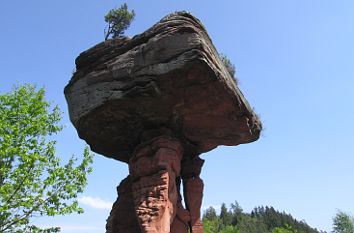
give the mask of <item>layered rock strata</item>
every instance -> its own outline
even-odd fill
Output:
[[[197,19],[185,12],[179,12],[167,16],[145,32],[132,38],[119,38],[105,41],[82,53],[76,60],[76,71],[64,91],[68,103],[70,118],[80,137],[88,143],[92,150],[105,156],[127,163],[129,167],[129,176],[118,186],[118,198],[113,207],[106,228],[108,233],[153,233],[182,232],[203,233],[203,228],[200,218],[200,210],[203,193],[203,182],[200,177],[203,160],[199,158],[200,154],[211,150],[220,145],[235,145],[252,142],[258,139],[261,128],[261,124],[222,62],[205,29]],[[181,194],[181,185],[184,190]]]

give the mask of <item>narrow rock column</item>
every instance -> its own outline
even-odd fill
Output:
[[[182,175],[184,191],[184,195],[186,207],[190,214],[189,226],[192,233],[204,233],[202,222],[200,218],[201,214],[200,211],[202,203],[204,185],[202,180],[199,176],[201,172],[201,169],[204,163],[204,160],[200,159],[199,156],[196,156],[191,159],[184,161],[182,165]]]
[[[177,205],[179,196],[176,184],[176,178],[180,176],[180,167],[183,151],[181,144],[178,140],[169,136],[160,136],[149,140],[139,145],[135,150],[132,157],[129,162],[129,170],[132,183],[132,190],[135,209],[136,214],[142,233],[170,233],[170,228],[177,212]]]
[[[182,197],[180,191],[181,181],[181,177],[177,177],[176,182],[177,187],[178,191],[178,195],[177,210],[176,216],[171,226],[171,232],[169,233],[189,233],[189,227],[190,215],[189,211],[185,209],[182,203]]]
[[[136,216],[134,208],[134,204],[132,194],[131,180],[129,176],[122,180],[117,188],[118,196],[117,200],[113,205],[110,215],[107,220],[106,229],[106,233],[140,233],[140,228]]]

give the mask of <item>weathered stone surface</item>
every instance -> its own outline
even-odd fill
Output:
[[[186,161],[183,161],[181,174],[183,182],[184,194],[185,201],[186,207],[190,214],[189,225],[192,233],[203,233],[203,227],[201,219],[200,208],[201,210],[202,202],[204,185],[203,180],[199,178],[204,161],[197,156],[193,157],[194,158],[186,157]]]
[[[199,177],[204,161],[197,156],[192,158],[188,157],[182,164],[181,169],[181,162],[183,155],[183,148],[179,141],[169,136],[159,136],[138,145],[132,157],[129,162],[129,169],[132,182],[132,194],[135,206],[136,215],[140,224],[141,232],[146,233],[153,233],[188,232],[188,228],[193,233],[203,233],[203,226],[200,217],[200,210],[202,203],[203,189],[204,183]],[[181,177],[183,182],[184,194],[186,209],[183,207],[182,200],[180,193],[180,183]]]
[[[198,233],[203,233],[203,227],[200,218],[200,208],[202,203],[203,183],[199,177],[204,161],[197,156],[181,162],[183,155],[183,150],[182,146],[178,140],[170,136],[162,135],[148,140],[137,146],[129,163],[129,167],[130,175],[122,181],[118,188],[118,199],[114,204],[106,225],[107,233],[131,232],[140,233],[185,233],[189,232]],[[180,191],[180,186],[182,182],[186,207],[184,208]]]
[[[176,217],[175,217],[171,226],[171,233],[189,233],[189,229],[190,213],[182,206],[181,201],[180,199],[177,204],[177,210]]]
[[[65,94],[69,108],[70,118],[81,138],[85,139],[93,151],[129,164],[129,176],[121,182],[118,188],[118,199],[114,204],[106,225],[107,233],[203,233],[203,227],[200,217],[204,185],[200,175],[204,160],[200,159],[199,155],[220,145],[236,145],[257,140],[261,129],[261,123],[244,98],[233,79],[219,58],[218,54],[204,28],[196,18],[185,12],[180,12],[169,15],[145,32],[132,38],[120,38],[103,42],[84,52],[76,60],[76,71],[65,89]],[[181,186],[183,186],[183,199],[181,193]]]
[[[76,60],[77,69],[70,82],[65,89],[65,94],[69,107],[70,117],[80,136],[90,145],[92,150],[104,155],[121,161],[128,162],[135,148],[140,142],[143,133],[147,130],[163,127],[172,130],[182,143],[187,154],[199,154],[210,150],[220,145],[235,145],[251,142],[258,139],[261,128],[261,124],[219,58],[218,54],[204,28],[198,20],[189,14],[185,13],[175,13],[166,17],[147,31],[130,39],[126,38],[105,41],[82,53]]]
[[[131,181],[129,176],[123,180],[120,184],[117,189],[118,193],[118,199],[113,205],[109,218],[107,220],[106,229],[106,233],[141,233],[140,228],[135,214],[133,197],[132,190],[132,186]]]
[[[152,139],[138,146],[129,162],[129,167],[132,183],[133,196],[135,207],[136,215],[138,219],[142,233],[170,233],[172,223],[177,213],[178,191],[176,184],[176,180],[180,173],[180,166],[183,153],[182,147],[178,140],[165,136],[162,136]]]

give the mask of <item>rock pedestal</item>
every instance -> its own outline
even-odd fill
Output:
[[[198,19],[185,12],[178,12],[167,16],[145,32],[132,38],[118,38],[103,42],[80,54],[76,61],[76,71],[64,91],[68,103],[70,118],[80,137],[88,143],[92,150],[105,156],[127,163],[129,167],[129,176],[122,181],[118,188],[118,199],[114,204],[106,225],[107,233],[169,233],[203,233],[203,228],[200,216],[204,184],[200,177],[201,170],[204,160],[198,158],[200,154],[211,150],[220,145],[234,146],[239,144],[252,142],[258,139],[262,126],[257,116],[253,111],[223,64],[205,29]],[[183,185],[183,194],[180,190]]]
[[[194,157],[192,161],[181,163],[183,156],[183,148],[180,142],[175,138],[168,136],[162,135],[153,138],[137,146],[135,151],[129,162],[129,171],[130,175],[122,181],[118,188],[118,200],[114,203],[110,217],[107,222],[107,233],[113,233],[117,232],[134,233],[140,232],[145,233],[167,233],[171,232],[180,233],[187,232],[190,228],[193,233],[202,233],[203,230],[200,218],[200,209],[202,201],[203,183],[199,176],[203,162],[198,156]],[[183,206],[180,190],[181,179],[183,180],[184,195],[187,210]],[[140,229],[136,230],[139,223]],[[181,164],[183,173],[181,175]]]
[[[152,139],[138,146],[129,162],[129,170],[132,182],[133,197],[136,215],[141,228],[142,233],[169,233],[171,225],[177,213],[178,190],[175,181],[180,175],[180,165],[183,154],[182,147],[178,140],[164,136],[160,136]]]

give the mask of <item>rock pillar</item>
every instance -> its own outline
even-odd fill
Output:
[[[122,180],[120,184],[117,188],[118,196],[117,201],[113,205],[109,218],[107,220],[106,229],[106,233],[140,233],[140,230],[137,218],[134,209],[134,205],[133,198],[131,180],[129,176]]]
[[[130,175],[121,182],[117,189],[118,193],[118,199],[114,204],[106,225],[107,233],[203,233],[203,227],[200,218],[200,211],[203,193],[203,183],[199,176],[204,161],[197,156],[192,157],[183,157],[183,148],[180,142],[175,138],[168,136],[158,136],[146,141],[138,146],[134,152],[129,162],[129,169]],[[180,191],[181,183],[183,186],[183,197]],[[185,208],[183,204],[183,198],[184,196]]]
[[[134,204],[135,211],[142,233],[170,233],[172,223],[177,213],[178,207],[177,205],[179,197],[178,190],[176,183],[176,179],[180,176],[181,162],[183,154],[182,147],[178,140],[167,136],[159,136],[139,145],[136,149],[132,157],[129,162],[129,170],[131,178]]]
[[[177,203],[177,211],[176,216],[171,226],[171,233],[189,233],[189,227],[190,215],[189,211],[185,209],[182,203],[182,198],[180,190],[181,182],[181,178],[177,176],[176,183],[178,190],[178,198],[179,196]]]
[[[203,193],[203,189],[204,185],[202,180],[200,177],[201,169],[204,163],[204,160],[200,159],[199,156],[196,156],[191,159],[187,159],[183,162],[182,167],[182,176],[184,191],[184,195],[186,207],[190,214],[189,225],[190,229],[192,233],[203,233],[203,227],[202,222],[200,218],[201,214],[200,211],[202,203]]]

